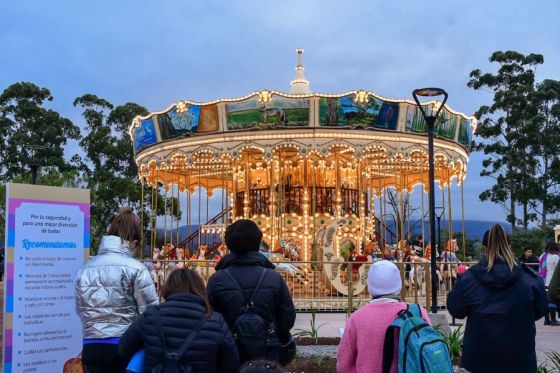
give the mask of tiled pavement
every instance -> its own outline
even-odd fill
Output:
[[[560,326],[543,326],[543,320],[537,321],[537,332],[536,341],[537,357],[539,361],[544,360],[544,352],[551,350],[560,351]],[[317,325],[326,324],[320,328],[318,333],[320,337],[333,337],[340,336],[340,328],[344,327],[346,320],[346,314],[338,313],[320,313],[316,315],[316,321]],[[294,329],[309,329],[310,325],[311,313],[298,313]],[[3,325],[3,292],[4,283],[0,281],[0,307],[2,310],[0,313],[0,325]],[[3,340],[2,330],[0,327],[0,346],[2,346]],[[0,361],[2,357],[3,349],[0,347]],[[447,315],[449,320],[449,315]]]
[[[560,353],[560,326],[543,326],[544,318],[536,322],[537,328],[536,342],[537,358],[539,362],[545,360],[545,351],[554,350]],[[344,327],[346,320],[346,314],[334,313],[322,313],[316,315],[316,325],[326,324],[319,329],[318,334],[321,337],[333,337],[340,336],[340,328]],[[311,313],[298,313],[294,329],[310,329]],[[447,316],[450,323],[452,321],[448,313],[444,312]],[[464,323],[466,320],[457,320],[458,323]]]

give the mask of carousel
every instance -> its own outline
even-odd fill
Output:
[[[220,243],[226,226],[237,219],[252,219],[263,231],[262,253],[278,255],[284,261],[321,264],[329,281],[340,293],[361,292],[366,281],[359,281],[349,289],[340,273],[352,256],[384,251],[389,244],[411,239],[403,224],[396,230],[387,225],[388,190],[402,203],[416,192],[423,207],[428,180],[427,125],[414,101],[386,98],[372,92],[360,90],[334,94],[312,93],[301,62],[302,50],[298,48],[298,62],[289,93],[270,90],[257,91],[242,97],[203,102],[181,100],[162,110],[133,120],[130,130],[142,185],[165,191],[165,196],[174,197],[186,211],[181,219],[163,221],[166,243],[178,247],[192,255]],[[445,105],[436,125],[435,154],[435,178],[440,189],[450,192],[453,181],[460,188],[466,176],[469,148],[476,124],[475,118],[456,112]],[[142,219],[149,219],[152,233],[151,244],[155,246],[156,225],[162,225],[161,220],[149,213],[157,210],[157,206],[145,206]],[[188,227],[186,236],[166,234],[170,227]],[[442,105],[436,101],[422,103],[428,115]],[[366,267],[362,265],[357,275],[365,280]],[[215,216],[209,216],[208,207],[220,210]]]

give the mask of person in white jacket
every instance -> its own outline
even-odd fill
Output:
[[[99,249],[98,254],[81,267],[76,278],[76,309],[82,323],[84,336],[82,356],[82,360],[88,373],[105,372],[122,372],[127,364],[119,359],[118,346],[120,338],[137,316],[146,310],[148,306],[158,304],[159,300],[153,281],[147,268],[133,256],[134,249],[141,246],[141,231],[138,217],[131,209],[121,208],[109,228],[108,235],[103,237]]]

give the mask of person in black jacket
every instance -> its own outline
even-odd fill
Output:
[[[252,295],[264,268],[266,272],[258,289],[253,298],[254,310],[257,314],[268,322],[273,323],[280,345],[271,346],[266,356],[250,356],[244,351],[240,351],[241,362],[260,358],[272,361],[281,362],[280,350],[291,343],[291,336],[290,331],[294,324],[296,315],[294,305],[286,283],[274,269],[274,265],[258,252],[263,234],[254,222],[242,219],[228,226],[225,233],[226,244],[231,253],[223,258],[216,267],[216,273],[208,280],[208,291],[210,303],[215,310],[222,313],[231,329],[238,318],[245,313],[246,305],[246,299]],[[231,281],[230,274],[238,282],[244,293],[243,295],[236,284]]]
[[[235,341],[223,317],[218,312],[213,312],[208,300],[203,281],[197,273],[189,269],[177,269],[172,272],[161,289],[161,295],[166,301],[159,305],[150,307],[130,326],[121,338],[119,345],[119,352],[123,361],[128,362],[139,349],[145,348],[145,355],[143,372],[152,372],[153,368],[163,364],[165,353],[176,352],[191,334],[198,332],[180,362],[191,367],[193,372],[203,372],[207,373],[216,372],[235,372],[239,365],[239,357]],[[165,338],[165,349],[162,338]],[[200,330],[196,328],[201,325]]]
[[[473,373],[488,372],[535,372],[537,365],[535,350],[535,338],[536,332],[535,321],[543,317],[547,309],[547,298],[543,282],[536,272],[523,264],[518,264],[511,250],[507,234],[501,225],[494,225],[483,237],[484,255],[481,261],[461,276],[447,298],[447,307],[450,314],[456,318],[467,318],[463,344],[462,367]]]
[[[526,247],[523,253],[524,254],[517,259],[521,263],[533,265],[529,267],[538,270],[539,259],[537,256],[533,255],[533,252],[531,247]]]

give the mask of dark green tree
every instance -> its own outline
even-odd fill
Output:
[[[130,103],[115,107],[107,101],[92,94],[86,94],[74,100],[74,106],[82,108],[87,132],[80,143],[86,155],[81,168],[91,192],[92,200],[91,212],[92,248],[96,249],[101,238],[119,207],[128,206],[140,213],[142,206],[142,188],[140,183],[131,140],[128,131],[130,124],[135,116],[148,114],[147,110],[138,104]],[[144,223],[144,228],[148,227],[149,220],[147,216],[151,214],[151,199],[152,189],[146,186],[144,193],[144,208],[147,214]],[[158,215],[164,215],[164,199],[158,187]],[[166,212],[175,216],[181,215],[174,198],[174,210]]]
[[[535,159],[529,149],[532,139],[527,136],[530,125],[532,108],[529,98],[534,91],[535,80],[534,69],[543,62],[543,56],[538,54],[524,55],[514,51],[503,52],[499,51],[492,54],[490,61],[500,65],[496,74],[483,73],[478,69],[471,72],[468,86],[476,90],[484,90],[493,93],[493,103],[489,106],[482,106],[475,114],[479,121],[476,135],[483,140],[475,144],[474,150],[481,151],[485,154],[481,176],[491,177],[496,180],[491,189],[483,191],[479,196],[482,201],[489,200],[505,207],[508,212],[507,220],[512,224],[512,231],[516,229],[517,220],[516,209],[519,203],[523,208],[523,222],[525,229],[531,219],[528,209],[532,195],[531,189],[533,185],[535,168]]]
[[[79,173],[76,168],[76,154],[69,162],[65,157],[64,151],[69,140],[76,140],[80,138],[80,132],[78,127],[55,111],[44,107],[45,103],[54,99],[48,88],[41,88],[31,82],[20,82],[7,87],[0,95],[0,160],[0,225],[0,232],[4,232],[5,200],[5,182],[26,183],[31,183],[31,163],[36,160],[39,165],[37,183],[42,185],[63,186],[71,187],[80,185]],[[32,159],[29,146],[41,145]]]
[[[540,216],[542,228],[546,227],[549,214],[560,211],[560,195],[559,191],[560,185],[560,81],[547,79],[537,85],[537,89],[531,97],[533,111],[529,137],[533,140],[529,150],[536,156],[535,198],[532,202],[532,209]]]
[[[47,88],[41,88],[31,82],[21,82],[13,84],[4,90],[0,96],[0,155],[2,159],[0,166],[0,179],[7,181],[11,180],[18,176],[30,174],[31,155],[28,146],[39,145],[43,147],[36,151],[35,158],[39,160],[44,170],[53,169],[58,173],[71,172],[74,166],[65,159],[64,149],[69,140],[79,140],[81,131],[68,119],[61,116],[58,112],[44,107],[45,102],[52,101],[53,97]]]

